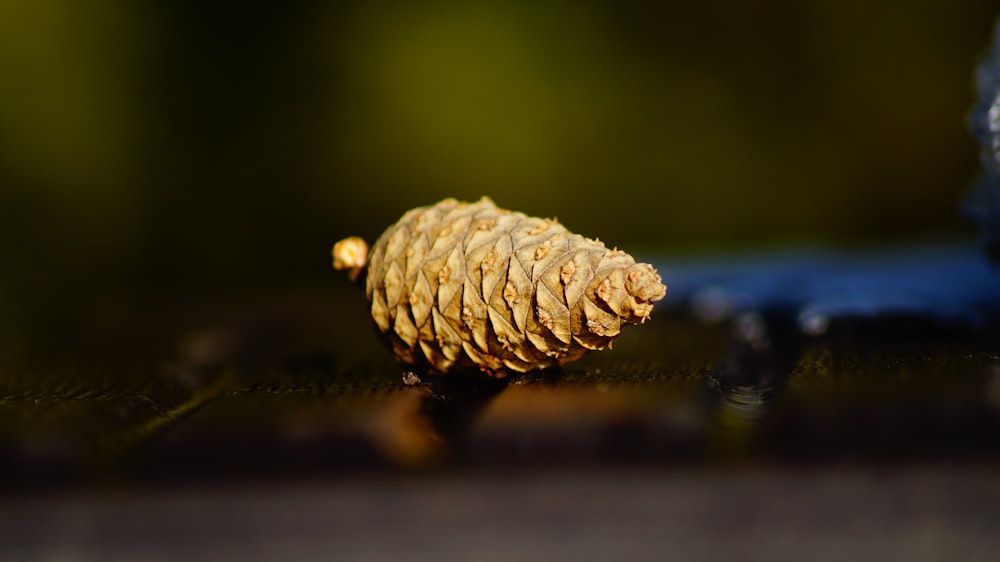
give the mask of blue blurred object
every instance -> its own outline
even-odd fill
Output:
[[[956,244],[888,249],[858,253],[842,253],[820,250],[798,250],[772,253],[665,261],[658,268],[669,288],[662,307],[691,312],[705,322],[733,320],[755,312],[765,318],[792,317],[799,332],[812,336],[823,335],[832,323],[843,320],[878,321],[882,319],[917,319],[942,327],[983,330],[1000,319],[1000,281],[976,244]]]
[[[989,252],[995,263],[1000,257],[1000,20],[998,20],[992,43],[976,71],[978,102],[969,115],[969,128],[981,146],[982,174],[967,203],[966,208],[971,217],[982,225],[985,231]]]
[[[978,102],[969,115],[968,125],[981,147],[982,175],[966,203],[966,211],[985,231],[987,255],[974,243],[883,249],[856,254],[807,249],[770,253],[666,261],[659,269],[668,287],[664,308],[689,311],[705,322],[732,321],[740,338],[752,344],[764,334],[793,326],[798,335],[822,336],[835,324],[868,325],[892,325],[892,329],[905,332],[927,327],[937,330],[982,332],[1000,326],[1000,282],[988,260],[1000,265],[1000,23],[998,19],[991,44],[976,71]]]

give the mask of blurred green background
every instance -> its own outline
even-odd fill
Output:
[[[239,2],[87,0],[0,0],[0,356],[57,333],[79,331],[80,320],[162,299],[190,299],[343,283],[329,266],[329,248],[340,237],[358,233],[371,240],[408,208],[450,196],[472,199],[487,193],[502,206],[558,218],[572,230],[633,250],[679,252],[805,242],[864,244],[962,233],[959,203],[976,169],[976,150],[963,121],[973,101],[972,69],[997,15],[996,0],[760,0],[690,0],[655,2],[282,2],[267,7]]]

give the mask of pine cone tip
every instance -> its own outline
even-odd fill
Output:
[[[352,281],[356,281],[361,273],[367,265],[368,261],[369,249],[367,244],[361,237],[353,236],[338,241],[334,246],[332,251],[333,263],[334,269],[347,271]]]

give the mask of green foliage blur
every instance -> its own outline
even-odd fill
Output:
[[[0,0],[0,354],[113,302],[246,292],[343,282],[330,268],[329,249],[341,237],[358,233],[370,241],[407,209],[449,196],[470,199],[489,194],[499,205],[542,216],[556,216],[571,229],[641,253],[691,251],[807,241],[858,243],[963,232],[959,203],[976,169],[976,150],[963,121],[973,101],[971,70],[997,14],[996,0],[694,0],[634,2],[563,1],[299,2],[270,3],[97,0]]]

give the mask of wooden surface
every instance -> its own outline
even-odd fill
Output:
[[[644,326],[628,330],[612,351],[596,353],[556,374],[529,377],[495,389],[457,383],[405,387],[399,369],[368,328],[360,294],[333,289],[224,299],[144,310],[58,356],[28,358],[4,376],[0,420],[0,452],[5,500],[0,508],[0,554],[13,559],[146,559],[340,556],[349,559],[523,559],[704,558],[827,559],[858,555],[889,559],[986,559],[996,551],[1000,506],[1000,364],[988,337],[821,339],[757,349],[736,338],[726,325],[705,326],[680,311],[665,310]]]

